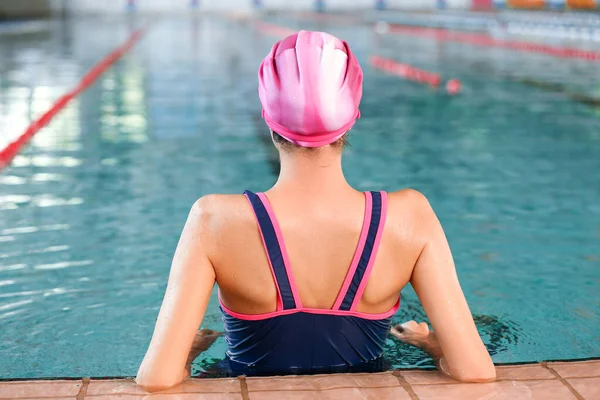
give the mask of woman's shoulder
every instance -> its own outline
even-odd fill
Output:
[[[199,207],[199,208],[208,212],[217,212],[223,209],[238,205],[238,204],[247,203],[243,194],[208,194],[201,197],[194,203],[194,207]]]
[[[197,220],[203,224],[208,231],[221,230],[227,227],[252,220],[251,208],[245,196],[241,194],[208,194],[200,198],[193,204],[191,214]]]
[[[437,218],[426,196],[422,193],[414,189],[410,188],[388,193],[388,219],[396,220],[402,223],[405,228],[407,224],[413,224],[417,226],[423,226],[425,222],[434,220]]]
[[[239,215],[241,211],[244,215],[250,207],[249,203],[243,194],[209,194],[201,197],[195,202],[192,208],[195,209],[198,216],[207,219],[225,216],[230,217]]]
[[[392,192],[388,192],[388,204],[393,205],[397,205],[408,206],[416,208],[430,208],[429,202],[425,195],[417,190],[411,188],[407,188]]]

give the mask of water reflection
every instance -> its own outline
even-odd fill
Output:
[[[34,155],[30,156],[26,155],[20,155],[15,157],[11,165],[13,167],[26,167],[30,166],[41,167],[51,167],[57,166],[70,168],[80,166],[83,162],[82,160],[74,157],[64,156],[66,157],[55,157],[47,155]]]
[[[11,175],[8,175],[4,176],[0,176],[0,184],[3,185],[21,185],[26,183],[27,181],[26,179],[18,176]]]
[[[0,304],[0,311],[8,310],[9,309],[14,308],[33,303],[33,300],[24,300],[20,301],[12,302],[8,303]]]
[[[77,261],[63,262],[51,264],[46,264],[36,265],[33,269],[40,270],[53,270],[69,268],[74,267],[89,266],[95,263],[91,260],[86,260],[82,261]]]
[[[13,264],[15,265],[1,266],[0,267],[0,272],[3,271],[13,271],[26,268],[28,266],[25,264]]]
[[[39,173],[31,175],[31,180],[34,182],[57,182],[61,181],[65,179],[64,175],[48,173]]]
[[[0,210],[15,210],[24,205],[28,207],[37,207],[41,208],[61,206],[72,206],[84,204],[84,199],[78,197],[70,198],[58,198],[51,194],[42,194],[34,197],[25,195],[12,195],[0,196]]]

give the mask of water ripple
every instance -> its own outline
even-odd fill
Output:
[[[0,315],[0,320],[3,319],[11,317],[20,313],[24,311],[25,310],[15,310],[17,311],[12,311],[1,314]]]
[[[2,234],[16,234],[27,233],[31,233],[39,231],[39,229],[41,228],[28,226],[29,227],[25,227],[11,228],[2,230]]]
[[[31,201],[32,197],[27,195],[7,195],[3,196],[0,196],[0,205],[5,204],[19,204],[26,203],[30,201]]]
[[[26,268],[28,266],[25,264],[14,264],[16,265],[4,266],[0,266],[0,271],[12,271]]]
[[[21,177],[8,175],[6,176],[0,176],[0,184],[7,185],[22,185],[26,183],[27,181],[26,179]]]
[[[26,254],[41,254],[46,253],[66,251],[70,249],[70,247],[66,245],[58,245],[56,246],[52,246],[41,249],[35,249],[26,251],[28,252],[23,252],[19,251],[10,253],[0,254],[0,259],[2,259],[22,256]]]
[[[87,306],[86,308],[91,309],[98,308],[102,307],[106,305],[106,303],[97,303],[99,304],[95,304]]]
[[[82,261],[78,261],[64,262],[49,264],[43,264],[35,266],[34,269],[39,270],[52,270],[63,269],[72,267],[85,266],[93,264],[93,260],[86,260]]]
[[[46,297],[65,294],[75,293],[86,292],[89,290],[85,289],[71,289],[59,288],[55,288],[50,290],[43,293],[43,296]]]
[[[67,168],[80,166],[83,162],[82,160],[74,157],[53,157],[45,155],[31,156],[26,156],[20,155],[15,157],[12,163],[12,167],[25,167],[29,166],[44,167],[56,166],[61,167],[67,167]]]
[[[25,185],[30,181],[35,183],[46,182],[58,182],[64,180],[64,176],[59,174],[43,173],[38,173],[33,175],[28,179],[23,177],[12,175],[0,176],[0,185],[12,185],[10,186]]]
[[[32,181],[35,182],[56,182],[64,180],[64,176],[59,174],[43,173],[37,173],[39,174],[34,174],[32,177]]]
[[[33,291],[24,291],[18,292],[4,293],[0,293],[0,298],[8,298],[22,296],[28,296],[45,293],[44,292],[43,290],[37,290]]]
[[[44,194],[34,197],[23,195],[14,195],[0,196],[0,209],[10,210],[19,208],[19,205],[27,203],[35,207],[43,208],[48,207],[68,205],[79,205],[84,203],[83,199],[78,197],[70,198],[62,198],[49,194]]]
[[[4,229],[0,231],[0,234],[4,235],[8,235],[28,233],[32,233],[40,231],[51,231],[66,230],[70,228],[70,225],[64,224],[56,224],[52,225],[49,225],[37,227],[29,226],[10,228]]]
[[[7,304],[0,305],[0,311],[8,310],[9,309],[19,307],[23,305],[29,304],[33,303],[33,300],[22,300],[24,301],[20,301],[9,303],[5,303]]]
[[[69,199],[58,198],[51,195],[42,195],[34,200],[33,204],[38,207],[44,208],[46,207],[50,207],[68,205],[79,205],[84,203],[84,199],[77,197]]]

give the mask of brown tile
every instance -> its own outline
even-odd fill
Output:
[[[529,380],[556,379],[552,373],[538,364],[532,365],[506,366],[500,366],[496,367],[497,377],[498,380]],[[408,383],[417,385],[421,384],[430,385],[452,383],[460,383],[454,379],[442,374],[437,371],[399,371]]]
[[[600,399],[600,378],[596,377],[597,378],[576,378],[568,379],[567,381],[584,399],[589,400],[593,400]]]
[[[202,394],[186,393],[181,394],[157,394],[141,395],[121,394],[117,394],[94,396],[86,396],[85,400],[242,400],[242,396],[241,393],[206,393]]]
[[[161,393],[240,393],[241,389],[240,384],[238,379],[191,379],[184,382],[183,384]],[[88,386],[87,395],[92,396],[110,394],[144,395],[148,393],[135,384],[134,380],[92,380]]]
[[[181,389],[174,389],[178,392],[189,393],[207,393],[205,394],[214,393],[241,393],[241,387],[240,382],[237,378],[229,379],[225,379],[191,379],[185,382],[181,387]]]
[[[0,383],[0,399],[17,399],[43,397],[76,397],[82,385],[82,381],[78,380],[70,380],[68,381],[37,381],[15,382],[10,382]]]
[[[21,400],[76,400],[76,397],[49,397],[33,398],[29,398],[29,397],[25,399],[18,399]]]
[[[319,390],[326,390],[340,388],[373,388],[395,386],[399,385],[397,380],[390,371],[384,373],[362,374],[339,374],[325,375],[303,376],[295,376],[260,378],[246,378],[249,392],[259,391],[286,390],[306,390],[310,391]]]
[[[422,384],[431,385],[447,383],[459,383],[458,381],[443,374],[437,371],[418,371],[399,371],[406,381],[411,384]]]
[[[412,387],[420,400],[443,400],[450,399],[473,400],[487,399],[502,400],[527,399],[530,400],[574,400],[577,398],[559,380],[539,380],[537,381],[505,381],[481,384],[456,384],[434,385],[416,385]]]
[[[87,396],[93,396],[113,394],[136,395],[143,395],[148,393],[139,387],[138,387],[133,380],[91,380],[87,389]]]
[[[340,400],[338,399],[348,400],[410,400],[410,396],[405,390],[400,387],[390,387],[388,388],[341,388],[319,391],[302,390],[296,391],[287,391],[283,392],[273,391],[253,392],[249,393],[249,400],[279,400],[283,399],[288,400]]]
[[[547,365],[558,373],[561,377],[566,378],[589,377],[600,377],[600,360],[596,360],[594,361],[572,362],[564,362],[548,363]]]
[[[497,379],[502,380],[531,380],[552,379],[556,379],[552,372],[538,364],[532,365],[503,366],[496,367]]]
[[[87,400],[142,400],[147,399],[145,395],[120,394],[111,394],[109,395],[92,396],[86,395],[85,398]]]

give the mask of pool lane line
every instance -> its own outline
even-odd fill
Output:
[[[420,27],[409,25],[397,24],[385,22],[389,28],[388,34],[403,34],[415,36],[433,38],[440,41],[451,41],[469,44],[484,47],[496,47],[523,52],[538,53],[561,58],[568,58],[583,59],[589,61],[600,61],[600,52],[584,50],[575,48],[550,46],[526,41],[496,39],[485,33],[473,33],[443,28]],[[299,13],[295,15],[300,18],[309,17],[313,20],[336,21],[349,23],[349,24],[362,22],[373,25],[375,30],[378,30],[377,23],[363,19],[354,18],[350,16],[342,15],[336,15],[324,13]],[[267,24],[274,28],[278,25]]]
[[[442,84],[442,78],[440,74],[424,70],[408,64],[404,64],[391,59],[378,56],[371,56],[369,59],[369,64],[373,67],[387,72],[405,79],[411,81],[431,86],[432,88],[439,89]],[[457,79],[449,79],[444,86],[447,93],[454,96],[460,92],[462,85],[461,81]]]
[[[67,106],[70,101],[86,89],[93,83],[110,67],[133,47],[137,43],[147,30],[147,27],[133,32],[124,43],[112,51],[96,64],[86,73],[75,87],[61,97],[41,116],[32,122],[28,127],[18,138],[3,149],[0,149],[0,170],[8,166],[24,146],[63,109]]]
[[[561,83],[557,83],[538,80],[533,78],[519,77],[513,74],[507,73],[499,73],[492,68],[489,67],[484,64],[468,63],[463,62],[461,67],[476,71],[479,74],[486,74],[512,82],[537,89],[561,95],[574,102],[596,109],[600,110],[600,98],[571,90],[567,85]]]
[[[579,49],[575,48],[550,46],[527,41],[495,39],[488,34],[484,33],[474,33],[445,28],[422,27],[390,22],[382,21],[389,27],[389,31],[382,33],[403,34],[425,37],[432,37],[442,41],[452,41],[459,42],[486,47],[499,47],[517,51],[537,53],[563,58],[573,58],[582,59],[590,61],[600,61],[600,52]],[[379,30],[377,23],[367,19],[360,19],[349,15],[325,13],[318,13],[303,12],[295,14],[297,17],[304,18],[335,22],[345,22],[349,24],[353,24],[364,23],[370,25],[374,25],[375,30]]]
[[[545,82],[527,78],[512,78],[515,82],[542,90],[563,95],[567,97],[570,100],[594,108],[600,109],[600,98],[589,96],[584,94],[571,91],[566,85],[558,83]]]
[[[305,11],[300,11],[290,16],[294,18],[308,19],[312,21],[337,22],[347,24],[361,24],[370,23],[363,18],[347,14],[340,13]]]
[[[281,25],[274,24],[261,21],[256,21],[255,28],[259,31],[263,33],[268,34],[275,36],[286,37],[298,32],[294,30]]]
[[[401,24],[389,24],[389,29],[387,33],[431,38],[440,41],[456,42],[469,44],[482,47],[495,47],[524,52],[537,53],[562,58],[580,59],[597,62],[600,61],[600,52],[591,51],[565,47],[557,47],[522,41],[510,40],[496,39],[487,34],[477,33],[469,33],[461,31],[452,30],[437,28],[427,28],[403,25]]]

